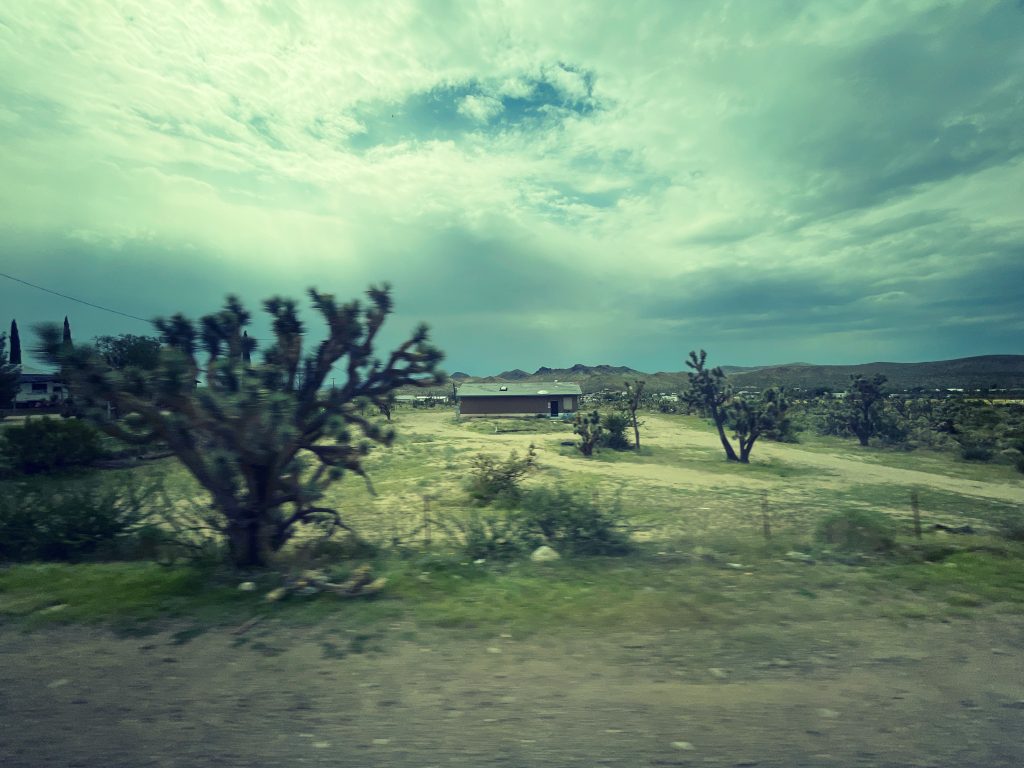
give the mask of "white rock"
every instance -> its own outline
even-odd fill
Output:
[[[679,750],[688,751],[694,750],[695,748],[690,742],[682,741],[676,741],[672,743],[672,747]]]
[[[239,591],[250,592],[255,591],[256,587],[255,582],[249,581],[239,583],[238,587]]]
[[[559,553],[550,547],[545,545],[537,548],[531,555],[531,560],[535,562],[551,562],[560,559]]]

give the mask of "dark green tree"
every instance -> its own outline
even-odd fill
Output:
[[[16,320],[12,319],[10,330],[10,347],[9,360],[11,365],[22,365],[22,352],[19,332]]]
[[[860,374],[853,375],[845,398],[841,405],[841,412],[847,427],[858,439],[861,446],[867,446],[871,437],[879,434],[884,424],[883,408],[885,400],[884,385],[887,380],[884,375],[878,374],[869,379]]]
[[[90,345],[68,350],[56,325],[39,327],[41,353],[67,371],[83,413],[109,434],[134,444],[160,438],[211,495],[211,520],[225,536],[236,566],[264,566],[291,537],[299,524],[319,523],[347,528],[337,510],[320,505],[327,486],[348,471],[366,478],[363,461],[373,443],[389,445],[395,435],[358,412],[358,402],[384,403],[399,386],[431,386],[443,381],[437,367],[443,355],[429,343],[427,328],[423,325],[382,360],[373,355],[378,333],[393,308],[387,285],[368,290],[369,303],[337,303],[332,295],[309,289],[310,302],[326,323],[327,337],[303,355],[303,328],[293,300],[272,297],[262,305],[272,319],[272,341],[259,363],[245,364],[255,342],[243,333],[251,317],[236,297],[228,297],[224,309],[194,322],[180,314],[153,322],[165,341],[156,370],[133,367],[116,370]],[[108,401],[124,417],[119,422],[104,418]],[[332,372],[343,377],[340,387],[324,387]]]
[[[626,436],[625,431],[631,423],[629,417],[623,411],[615,411],[601,415],[601,421],[602,433],[601,444],[615,450],[626,450],[632,447]]]
[[[149,336],[139,336],[131,334],[121,334],[117,336],[102,336],[94,338],[94,347],[110,367],[120,370],[130,367],[135,367],[147,370],[154,370],[160,365],[160,339]]]
[[[13,408],[15,398],[19,390],[20,371],[18,367],[7,362],[6,349],[7,339],[5,334],[0,333],[0,409]]]
[[[63,324],[62,344],[66,352],[70,352],[73,348],[73,344],[70,325],[68,316],[65,316]]]

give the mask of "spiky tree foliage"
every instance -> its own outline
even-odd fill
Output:
[[[264,350],[262,363],[246,363],[256,344],[244,331],[251,317],[236,297],[228,297],[224,309],[194,322],[180,314],[154,322],[164,341],[157,370],[111,368],[93,347],[65,350],[57,326],[40,327],[41,351],[67,371],[83,411],[108,433],[131,443],[163,440],[212,497],[213,520],[227,538],[234,562],[239,566],[265,566],[301,524],[320,522],[346,527],[337,511],[320,504],[327,486],[348,471],[366,478],[362,462],[373,443],[388,445],[395,434],[370,421],[356,406],[360,403],[384,404],[398,386],[433,386],[442,380],[436,368],[443,355],[428,342],[428,330],[422,325],[383,360],[374,357],[373,344],[393,306],[388,285],[368,290],[369,303],[337,303],[332,295],[309,289],[311,303],[327,324],[327,338],[303,355],[303,329],[294,301],[275,297],[263,303],[272,320],[272,343]],[[103,419],[108,401],[124,418],[119,423]],[[344,377],[342,386],[323,388],[333,370]]]
[[[878,434],[883,426],[883,409],[885,397],[883,386],[887,380],[884,375],[878,374],[869,379],[860,374],[851,376],[851,382],[842,405],[842,414],[848,428],[858,439],[861,446],[868,446],[869,438]]]
[[[759,403],[737,398],[731,401],[726,408],[727,420],[739,445],[738,461],[748,464],[750,454],[757,439],[762,436],[770,436],[774,434],[784,434],[787,430],[788,420],[786,416],[789,405],[784,389],[769,388],[765,390]]]
[[[592,456],[595,448],[601,440],[603,432],[600,414],[596,410],[588,414],[577,412],[574,419],[574,433],[580,437],[577,447],[584,456]]]
[[[715,425],[728,461],[740,461],[726,434],[725,429],[727,419],[726,406],[732,398],[732,388],[721,368],[717,367],[710,369],[706,367],[706,351],[701,349],[699,353],[691,350],[686,365],[693,370],[688,373],[688,387],[681,397],[690,406],[698,409],[712,419]]]
[[[640,438],[639,427],[642,422],[638,421],[637,412],[640,406],[642,396],[645,386],[645,380],[636,380],[632,382],[625,380],[626,396],[626,407],[629,412],[631,421],[634,431],[636,451],[640,451]]]
[[[20,372],[18,367],[7,362],[6,349],[7,338],[5,334],[0,333],[0,409],[14,407],[14,401],[19,389]]]
[[[9,360],[11,365],[22,365],[22,353],[19,330],[16,321],[12,318],[10,330],[10,345]]]

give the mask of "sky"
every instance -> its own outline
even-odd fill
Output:
[[[347,301],[379,281],[391,282],[396,306],[382,343],[396,345],[422,320],[429,324],[449,370],[487,376],[504,369],[608,363],[646,371],[682,370],[688,350],[705,347],[713,364],[832,363],[933,360],[1024,351],[1024,2],[1013,0],[555,2],[152,0],[137,2],[14,0],[0,4],[0,273],[139,318],[212,313],[231,292],[253,309],[277,293],[301,299],[310,285]],[[33,323],[70,318],[75,338],[153,331],[145,322],[95,309],[0,276],[0,329],[15,317],[25,340]],[[267,326],[258,312],[252,335],[265,338]]]

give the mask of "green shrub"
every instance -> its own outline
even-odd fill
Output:
[[[1015,458],[1014,465],[1018,472],[1024,473],[1024,455]]]
[[[627,450],[632,447],[625,433],[632,423],[629,417],[619,412],[612,412],[601,415],[601,425],[603,429],[601,440],[603,445],[614,450]]]
[[[463,551],[466,556],[473,559],[502,560],[512,559],[526,552],[531,545],[531,536],[524,526],[520,514],[511,508],[482,510],[474,508],[464,520],[452,521],[461,534]]]
[[[67,480],[28,481],[6,483],[0,498],[0,560],[77,560],[91,556],[117,558],[130,551],[132,557],[139,556],[133,537],[142,529],[142,509],[151,490],[129,482],[116,484],[101,478],[76,478]],[[143,548],[153,545],[156,533],[142,533],[137,544]]]
[[[7,427],[0,437],[0,455],[10,467],[24,474],[44,473],[89,464],[103,455],[100,434],[96,429],[86,422],[75,419],[34,418],[26,420],[23,425]]]
[[[536,451],[532,443],[523,457],[519,457],[516,451],[512,451],[507,459],[502,461],[490,455],[480,454],[474,457],[466,489],[474,503],[480,506],[484,506],[497,502],[507,506],[512,505],[518,500],[520,492],[519,484],[528,472],[535,468]]]
[[[864,510],[846,510],[830,514],[821,521],[816,532],[817,539],[824,544],[845,551],[868,552],[883,552],[891,550],[895,544],[894,526],[889,517],[882,513]]]
[[[617,504],[608,509],[600,507],[584,497],[562,490],[539,488],[524,492],[520,506],[521,514],[520,521],[531,545],[546,543],[565,555],[614,555],[625,554],[632,549],[625,523]]]
[[[961,456],[964,460],[971,461],[987,462],[991,460],[994,454],[992,449],[983,445],[964,445],[961,449]]]

